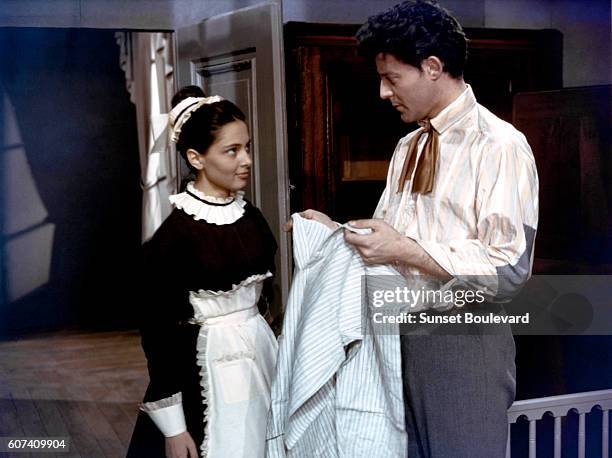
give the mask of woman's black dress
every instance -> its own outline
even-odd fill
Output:
[[[150,382],[142,403],[160,401],[181,393],[185,424],[202,456],[207,454],[208,444],[200,451],[205,436],[206,406],[203,377],[213,377],[202,373],[202,364],[198,365],[198,336],[203,334],[204,318],[197,322],[201,314],[195,313],[194,298],[201,292],[207,301],[219,292],[237,293],[245,283],[261,282],[274,271],[274,257],[277,246],[269,227],[260,211],[240,196],[226,202],[213,201],[190,186],[187,192],[173,196],[176,208],[148,242],[143,245],[141,289],[142,297],[140,309],[142,345],[147,359]],[[140,410],[127,455],[131,458],[146,458],[165,457],[164,437],[147,413]]]

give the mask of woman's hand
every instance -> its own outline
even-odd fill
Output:
[[[192,438],[189,433],[186,431],[175,436],[165,438],[165,452],[167,458],[198,458],[197,448]]]
[[[338,226],[325,214],[316,210],[309,209],[299,213],[300,216],[306,219],[313,220],[325,225],[332,230],[336,230]],[[286,222],[284,230],[288,232],[292,230],[293,222],[291,218]]]

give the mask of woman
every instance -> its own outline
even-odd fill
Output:
[[[173,142],[196,178],[182,193],[170,197],[175,209],[149,242],[143,246],[146,281],[143,288],[142,345],[147,357],[150,381],[137,421],[127,457],[258,457],[264,454],[266,419],[270,398],[270,384],[275,362],[277,346],[273,333],[256,308],[264,280],[272,276],[277,245],[260,211],[243,198],[242,189],[247,185],[251,167],[250,140],[244,114],[232,103],[217,97],[187,97],[175,106],[170,115]]]

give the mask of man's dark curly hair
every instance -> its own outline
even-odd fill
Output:
[[[372,16],[359,30],[356,36],[359,46],[359,53],[367,57],[373,58],[380,53],[389,53],[399,60],[421,70],[421,62],[429,56],[436,56],[443,62],[443,70],[455,78],[462,78],[467,55],[467,40],[460,24],[450,13],[438,5],[435,0],[409,0],[395,6],[379,14]]]

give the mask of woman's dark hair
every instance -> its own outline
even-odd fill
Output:
[[[171,107],[173,108],[177,105],[183,100],[189,97],[205,97],[205,93],[199,86],[193,85],[188,85],[180,89],[172,98],[171,103]]]
[[[191,172],[195,172],[188,160],[186,154],[188,149],[193,149],[202,154],[204,154],[215,140],[217,132],[225,125],[235,121],[241,121],[245,122],[246,118],[243,112],[233,103],[227,100],[221,101],[203,105],[191,113],[190,117],[182,126],[176,146],[178,151],[186,162]],[[199,96],[185,90],[195,86],[187,86],[179,91],[173,98],[173,104],[176,99],[176,104],[188,97]],[[184,91],[181,99],[176,97]]]
[[[372,59],[380,53],[389,53],[399,60],[421,70],[421,62],[429,56],[437,56],[443,64],[443,70],[455,78],[462,78],[467,56],[467,40],[460,24],[450,13],[438,5],[435,0],[410,0],[397,5],[390,9],[369,18],[367,22],[359,30],[356,36],[361,54]]]

